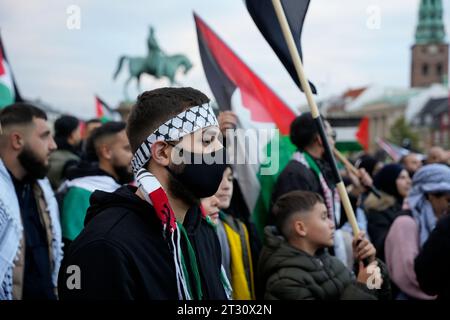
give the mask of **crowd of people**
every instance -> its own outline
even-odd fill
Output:
[[[430,148],[424,158],[412,151],[397,162],[388,162],[367,153],[357,155],[353,160],[354,170],[343,165],[341,171],[360,232],[354,235],[338,191],[332,166],[326,155],[325,142],[334,147],[336,133],[324,118],[327,142],[322,140],[315,122],[310,113],[302,113],[291,123],[290,138],[296,151],[273,185],[270,214],[262,238],[258,235],[242,196],[247,190],[241,190],[233,164],[227,162],[225,130],[236,129],[237,115],[230,111],[216,115],[207,96],[194,88],[160,88],[140,94],[126,122],[90,120],[83,125],[75,116],[64,115],[57,119],[52,129],[44,111],[29,103],[16,103],[0,110],[0,300],[142,299],[207,300],[215,299],[346,300],[426,300],[450,298],[450,181],[449,152],[438,146]]]

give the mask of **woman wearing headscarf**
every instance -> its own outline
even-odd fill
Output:
[[[402,208],[403,202],[409,191],[411,186],[411,181],[408,173],[400,164],[387,164],[374,176],[374,185],[380,192],[381,196],[378,197],[371,193],[364,202],[364,206],[366,213],[368,224],[367,228],[369,236],[377,251],[377,257],[385,262],[384,245],[385,239],[391,225],[400,213]]]
[[[386,263],[393,282],[401,291],[397,297],[399,299],[434,299],[436,296],[429,296],[422,291],[419,286],[414,269],[414,260],[422,247],[435,227],[438,220],[446,215],[448,210],[448,201],[450,193],[450,167],[440,164],[431,164],[419,169],[414,175],[412,188],[406,200],[406,204],[408,207],[407,213],[398,217],[393,223],[387,235],[385,245]]]

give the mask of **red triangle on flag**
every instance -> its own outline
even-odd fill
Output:
[[[0,76],[4,75],[6,72],[4,65],[4,59],[2,49],[0,46]]]
[[[102,118],[104,116],[103,105],[99,98],[97,97],[95,97],[96,109],[96,117],[98,118]]]
[[[367,117],[363,117],[359,125],[356,133],[356,137],[359,143],[363,146],[364,150],[368,150],[369,146],[369,118]]]

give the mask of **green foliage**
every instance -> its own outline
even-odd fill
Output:
[[[420,139],[419,135],[406,121],[404,117],[397,119],[391,128],[390,133],[390,141],[395,144],[401,146],[405,139],[409,139],[411,142],[411,147],[416,150],[420,149],[419,148],[419,143]]]

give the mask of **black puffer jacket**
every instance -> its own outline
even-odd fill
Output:
[[[258,280],[265,285],[265,299],[293,300],[301,300],[305,299],[312,300],[376,300],[380,294],[386,295],[386,293],[376,292],[384,290],[369,290],[366,286],[356,282],[352,274],[338,259],[325,252],[312,256],[289,245],[282,236],[278,235],[276,228],[269,226],[265,229],[267,244],[262,251],[258,267]],[[383,274],[385,274],[385,267],[381,265]]]

